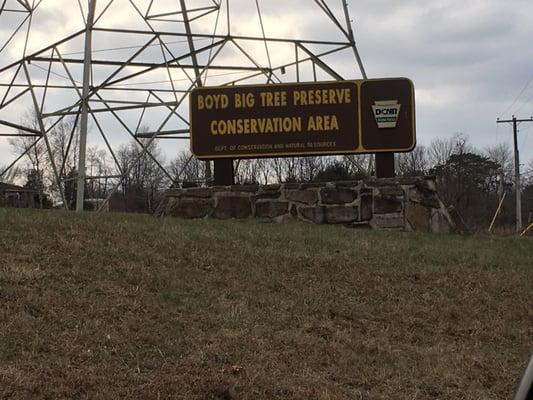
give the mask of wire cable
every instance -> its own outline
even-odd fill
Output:
[[[175,82],[179,82],[188,81],[188,78],[181,78],[183,79],[164,80],[158,81],[142,82],[128,83],[124,83],[119,87],[115,87],[115,89],[119,89],[121,87],[134,86],[154,84],[159,84]],[[223,73],[211,75],[211,77],[219,77],[224,76],[237,75],[248,74],[250,71],[235,71],[231,72]],[[51,74],[66,80],[70,82],[70,77],[51,71],[50,72]],[[40,66],[32,62],[33,67],[40,69],[48,73],[48,69]],[[75,80],[73,81],[81,85],[81,82]]]
[[[144,46],[139,45],[137,46],[129,46],[109,48],[98,49],[91,51],[94,53],[108,52],[111,51],[124,50],[139,49]],[[167,45],[185,43],[188,41],[186,40],[181,40],[179,41],[175,41],[165,42]],[[63,53],[63,56],[84,54],[83,50],[77,52]],[[199,39],[192,39],[196,42],[201,42],[211,40],[208,38],[203,38]],[[155,43],[145,47],[159,47],[160,45],[159,43]]]
[[[518,95],[507,109],[499,115],[501,117],[509,112],[519,99],[533,81],[533,73],[530,78],[529,78],[524,86]]]
[[[519,113],[524,107],[528,105],[531,100],[533,100],[533,94],[530,95],[523,103],[521,107],[520,107],[515,111],[515,115]],[[533,79],[533,76],[532,77]]]

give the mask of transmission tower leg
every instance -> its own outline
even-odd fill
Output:
[[[348,8],[348,4],[346,0],[342,0],[342,3],[346,21],[346,25],[348,30],[348,34],[351,42],[352,42],[352,49],[354,53],[356,59],[361,73],[364,79],[368,79],[367,74],[364,67],[358,50],[355,41],[355,36],[352,28],[351,21]]]
[[[77,187],[76,212],[83,212],[84,206],[86,171],[86,151],[88,120],[88,104],[89,88],[91,75],[92,53],[92,34],[96,4],[96,0],[90,0],[87,20],[85,40],[85,46],[83,78],[83,83],[82,102],[80,124],[80,136],[79,151],[78,170]]]

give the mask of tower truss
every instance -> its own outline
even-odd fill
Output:
[[[187,147],[189,136],[188,95],[195,87],[247,84],[334,80],[366,76],[356,45],[346,1],[311,0],[303,7],[290,0],[285,2],[252,0],[82,0],[64,2],[63,8],[58,8],[59,1],[43,0],[0,0],[0,21],[9,20],[9,28],[3,30],[0,40],[0,147],[8,146],[6,138],[26,137],[34,140],[0,172],[0,179],[35,146],[44,144],[50,161],[57,189],[68,209],[64,196],[66,177],[65,165],[55,163],[48,139],[51,132],[65,120],[73,121],[65,152],[78,152],[78,210],[83,203],[83,189],[86,181],[95,177],[85,174],[86,141],[103,148],[114,162],[114,172],[106,177],[113,180],[115,191],[129,172],[122,167],[117,156],[117,147],[127,139],[135,141],[140,149],[139,157],[149,156],[173,185],[180,185],[180,174],[173,174],[151,152],[152,142],[163,142],[165,149]],[[28,110],[36,118],[31,123],[20,118]],[[80,146],[72,146],[73,136],[79,133]]]

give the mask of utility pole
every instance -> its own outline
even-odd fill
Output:
[[[522,211],[521,202],[520,179],[520,166],[519,162],[518,135],[518,124],[525,122],[533,122],[533,116],[529,119],[518,119],[513,115],[511,120],[503,120],[497,119],[497,123],[511,123],[513,127],[514,156],[515,176],[516,204],[516,231],[519,232],[522,230]]]

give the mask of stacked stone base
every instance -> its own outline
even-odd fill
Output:
[[[394,230],[445,233],[458,231],[457,224],[437,194],[435,180],[431,177],[417,177],[415,178],[391,178],[349,182],[267,185],[229,186],[220,186],[179,189],[172,189],[166,192],[163,215],[190,219],[212,218],[217,219],[245,219],[254,218],[283,223],[292,222],[305,222],[319,224],[340,224],[353,227],[366,227],[379,230]]]

